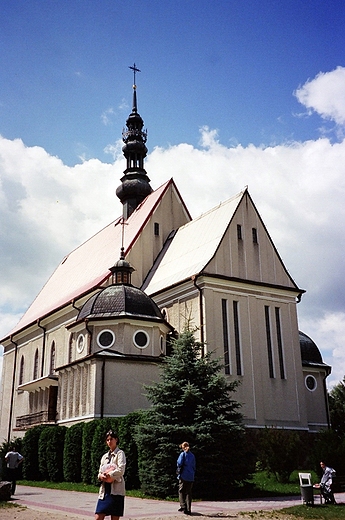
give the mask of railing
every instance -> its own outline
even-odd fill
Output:
[[[52,414],[47,411],[42,411],[30,414],[21,416],[16,418],[16,428],[25,428],[33,425],[51,423],[55,423],[55,414]]]

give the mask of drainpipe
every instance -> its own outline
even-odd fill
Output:
[[[330,373],[331,372],[327,373],[326,371],[326,374],[324,378],[323,377],[323,382],[324,396],[326,408],[326,415],[328,427],[329,430],[331,427],[330,415],[329,408],[328,394],[326,384],[326,379]]]
[[[42,352],[41,371],[41,377],[43,377],[44,373],[44,365],[45,355],[46,337],[46,328],[42,326],[41,327],[40,320],[39,318],[37,321],[37,326],[43,330],[43,339]]]
[[[79,312],[81,309],[75,306],[75,299],[73,299],[72,301],[71,299],[71,304],[73,308]]]
[[[89,320],[87,319],[85,319],[85,327],[87,332],[89,336],[88,347],[88,355],[92,354],[91,353],[92,337],[92,333],[88,326]]]
[[[17,360],[18,344],[13,340],[13,336],[11,336],[10,339],[11,342],[15,347],[14,361],[13,368],[12,385],[11,392],[10,409],[9,418],[8,431],[7,442],[10,442],[11,435],[12,421],[13,407],[14,397],[15,383],[15,379],[17,364]]]
[[[191,278],[193,282],[194,285],[199,292],[199,310],[200,330],[200,341],[202,345],[202,350],[201,354],[203,358],[204,355],[204,319],[203,314],[204,316],[203,309],[203,296],[202,289],[198,286],[196,282],[198,277],[198,275],[193,275]]]
[[[105,378],[105,358],[104,358],[102,363],[101,376],[101,419],[103,419],[104,413],[104,396]]]

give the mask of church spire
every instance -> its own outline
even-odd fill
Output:
[[[126,122],[127,129],[123,130],[122,137],[124,144],[122,150],[127,162],[127,166],[121,179],[122,184],[117,188],[116,193],[123,205],[123,218],[127,219],[152,190],[150,185],[150,181],[144,168],[144,160],[147,154],[146,139],[147,141],[147,131],[143,130],[144,122],[137,110],[136,73],[140,71],[135,64],[129,68],[133,71],[134,76],[133,93],[133,102],[132,111]]]

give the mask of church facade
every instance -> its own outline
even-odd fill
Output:
[[[27,429],[38,424],[70,425],[95,418],[120,416],[149,406],[143,386],[158,379],[160,362],[169,352],[170,337],[189,325],[205,348],[223,361],[225,377],[241,382],[233,398],[241,403],[246,428],[259,428],[271,426],[314,432],[329,426],[327,398],[325,381],[330,372],[314,342],[298,328],[297,305],[303,293],[288,273],[247,189],[246,189],[193,221],[173,179],[153,191],[144,166],[147,149],[143,121],[138,112],[136,90],[133,86],[133,109],[127,120],[123,151],[127,163],[117,194],[123,206],[123,214],[64,258],[15,328],[2,339],[4,354],[0,401],[0,437],[5,440],[24,435]]]

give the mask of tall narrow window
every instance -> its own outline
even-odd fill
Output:
[[[272,349],[271,333],[270,320],[270,310],[269,306],[265,306],[265,318],[266,328],[267,350],[268,354],[269,374],[270,378],[274,378],[273,356]]]
[[[38,378],[39,360],[38,350],[37,348],[35,353],[34,360],[34,365],[33,378],[34,380]]]
[[[275,310],[276,324],[277,338],[278,352],[280,371],[280,375],[281,379],[285,379],[285,371],[283,353],[282,336],[281,331],[280,312],[280,308],[276,306]]]
[[[23,384],[24,380],[24,356],[22,356],[21,359],[20,363],[19,380],[19,385]]]
[[[159,236],[159,224],[160,223],[156,222],[154,224],[154,234],[155,236]]]
[[[234,328],[235,342],[236,364],[237,375],[242,375],[242,363],[241,358],[240,339],[239,322],[238,303],[237,301],[233,301],[233,310]]]
[[[242,240],[242,226],[239,224],[237,224],[237,236],[238,240]]]
[[[56,352],[55,343],[53,340],[51,348],[50,363],[50,374],[53,374],[55,370],[55,360]]]
[[[252,233],[253,243],[256,244],[258,243],[257,229],[256,228],[252,228]]]
[[[224,359],[224,366],[225,374],[230,374],[230,367],[229,344],[228,321],[228,308],[227,301],[226,299],[222,299],[222,313],[223,333],[223,337]]]

